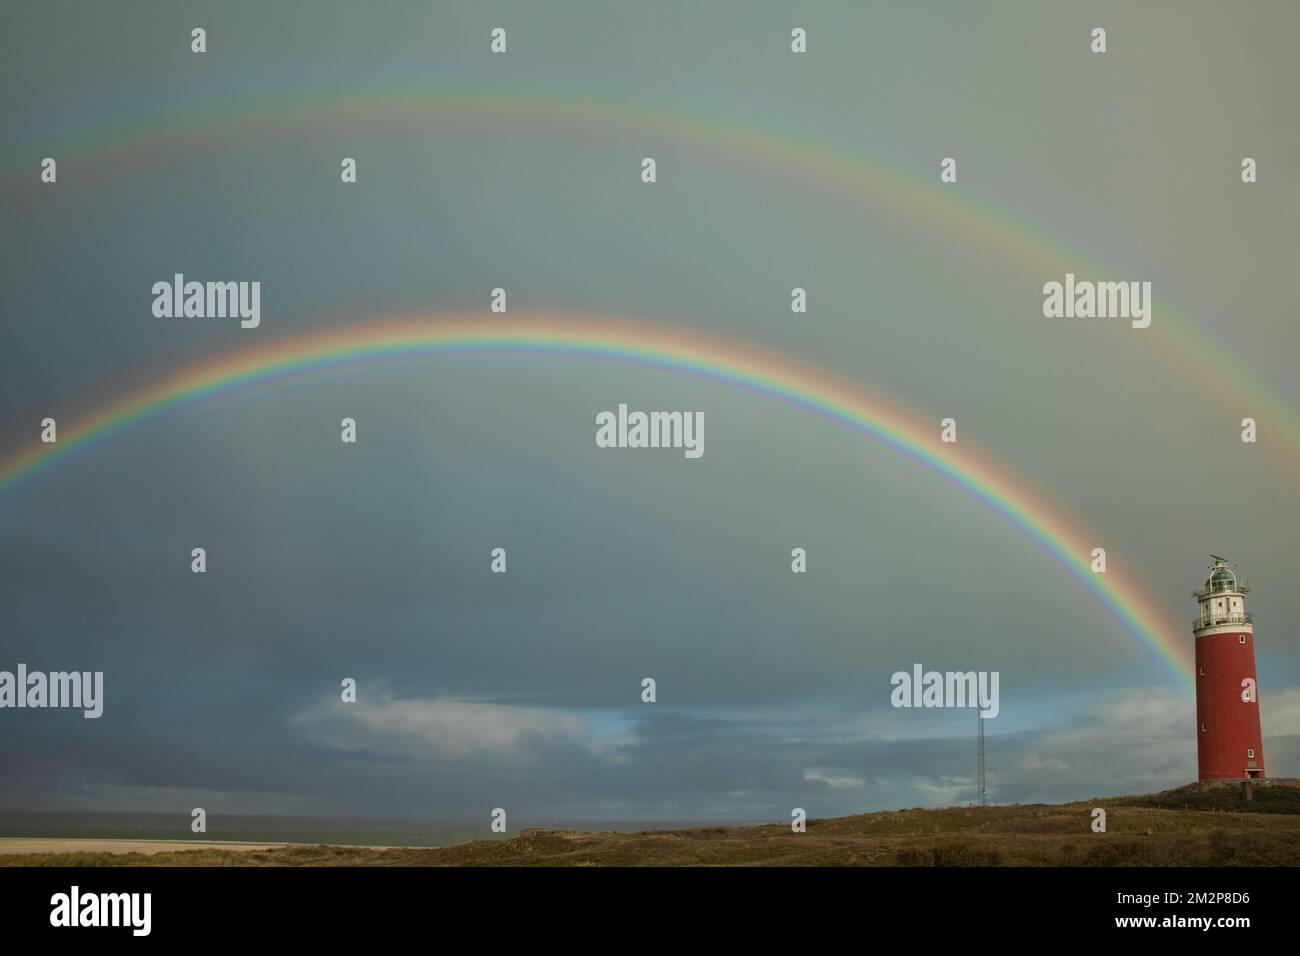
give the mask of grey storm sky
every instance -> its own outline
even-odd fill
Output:
[[[1286,601],[1300,569],[1295,460],[1263,446],[1296,429],[1300,230],[1297,11],[1291,4],[999,4],[715,3],[184,3],[9,3],[0,24],[0,458],[32,441],[45,415],[68,421],[192,362],[284,336],[401,313],[484,309],[493,286],[507,287],[512,313],[544,308],[633,317],[765,347],[864,383],[927,421],[956,416],[962,437],[1038,488],[1119,558],[1181,627],[1210,551],[1231,556],[1252,581],[1269,772],[1300,775],[1300,654]],[[1001,518],[891,451],[785,406],[668,373],[567,361],[498,356],[320,375],[278,391],[201,406],[119,435],[0,495],[0,668],[104,670],[105,716],[1,711],[0,806],[471,817],[503,805],[526,818],[785,818],[796,804],[817,815],[972,798],[973,716],[890,709],[889,674],[912,666],[1001,671],[1002,706],[988,746],[994,800],[1059,799],[1178,785],[1196,774],[1187,688],[1062,568]],[[709,123],[769,126],[915,173],[925,191],[965,193],[1059,258],[1059,270],[1029,268],[997,247],[773,162],[636,119],[640,99]],[[446,86],[514,86],[627,101],[632,116],[613,127],[565,120],[373,123],[354,109],[298,121],[300,106]],[[1153,282],[1155,325],[1043,319],[1041,285],[1101,263],[1105,279]],[[594,415],[621,403],[704,412],[705,456],[596,449]],[[174,275],[262,282],[262,324],[152,318],[150,287]],[[1288,414],[1232,405],[1216,385],[1157,355],[1179,335],[1160,321],[1162,309],[1210,343],[1225,367],[1266,384]],[[337,701],[341,677],[357,677],[363,700],[350,711]],[[1261,446],[1240,444],[1237,421],[1259,415]],[[269,110],[273,120],[253,131],[228,117]],[[958,158],[958,184],[937,183],[941,157]],[[345,414],[361,424],[355,448],[337,441]],[[340,157],[358,158],[359,183],[339,183]],[[508,548],[509,573],[488,575],[488,553]],[[38,183],[43,156],[58,158],[58,185]],[[809,550],[809,574],[790,574],[791,547]],[[486,52],[494,26],[508,29],[509,53]],[[1108,53],[1087,52],[1091,27],[1108,29]],[[790,314],[791,287],[808,288],[809,313]],[[1239,182],[1241,157],[1259,160],[1259,183]],[[791,27],[808,30],[809,53],[789,53]],[[641,157],[656,157],[659,182],[639,183]],[[639,703],[642,677],[657,678],[659,703]],[[194,546],[208,549],[209,573],[188,572]],[[207,28],[208,53],[188,51],[193,26]]]

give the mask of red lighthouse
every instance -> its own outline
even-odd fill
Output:
[[[1265,775],[1260,724],[1252,615],[1245,610],[1245,595],[1250,589],[1229,567],[1227,561],[1212,554],[1213,564],[1203,589],[1193,593],[1200,605],[1200,614],[1193,622],[1195,640],[1198,765],[1199,780],[1260,778]]]

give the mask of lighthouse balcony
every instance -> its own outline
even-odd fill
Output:
[[[1193,629],[1199,629],[1222,625],[1245,624],[1253,625],[1253,614],[1249,612],[1239,612],[1235,613],[1224,613],[1209,615],[1199,615],[1193,619]]]
[[[1228,582],[1224,581],[1211,581],[1208,586],[1191,593],[1200,601],[1216,594],[1236,593],[1245,594],[1252,590],[1246,581],[1243,579],[1239,581]]]

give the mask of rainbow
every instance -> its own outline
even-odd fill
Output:
[[[923,221],[942,234],[1015,264],[1038,281],[1072,271],[1083,277],[1104,278],[1117,272],[972,195],[969,189],[939,186],[935,168],[924,174],[869,154],[844,131],[831,135],[773,121],[769,113],[734,103],[730,115],[700,107],[700,97],[670,99],[617,89],[608,76],[588,85],[539,84],[535,77],[521,77],[514,83],[484,83],[450,72],[403,85],[378,85],[363,90],[299,91],[286,95],[227,100],[196,109],[105,126],[43,147],[41,153],[77,156],[79,162],[143,164],[189,147],[227,149],[230,142],[261,136],[294,137],[335,130],[338,125],[431,131],[444,122],[490,130],[561,126],[625,139],[632,134],[639,148],[662,137],[694,143],[744,163],[758,162],[792,175],[799,184],[827,188],[888,209],[910,222]],[[1152,328],[1128,333],[1177,379],[1207,393],[1207,408],[1229,435],[1245,414],[1255,418],[1277,440],[1262,443],[1259,449],[1300,474],[1300,420],[1292,403],[1231,357],[1235,350],[1223,348],[1169,308],[1165,284],[1158,284]],[[10,187],[39,189],[35,165],[26,161],[9,169]]]
[[[965,448],[939,442],[937,423],[923,424],[880,396],[786,357],[672,327],[604,317],[544,312],[486,318],[482,313],[406,317],[328,328],[285,338],[199,362],[129,395],[62,429],[57,444],[36,444],[0,461],[0,498],[47,469],[130,428],[171,412],[337,369],[443,357],[475,355],[518,355],[615,363],[685,375],[783,403],[876,441],[949,482],[1002,517],[1060,564],[1190,687],[1192,680],[1186,640],[1180,642],[1160,606],[1132,578],[1113,567],[1103,576],[1090,571],[1091,541],[1064,512],[1010,473]]]

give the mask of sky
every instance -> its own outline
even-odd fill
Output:
[[[1037,490],[1125,569],[1185,647],[1210,552],[1228,556],[1252,583],[1266,765],[1273,776],[1300,776],[1300,650],[1287,602],[1299,573],[1299,184],[1288,164],[1300,151],[1294,5],[957,3],[292,3],[8,3],[0,30],[0,461],[38,441],[42,418],[69,424],[192,363],[325,328],[358,331],[389,316],[488,311],[492,288],[506,288],[511,317],[550,312],[626,318],[765,350],[867,387],[926,424],[955,417],[960,441]],[[1175,787],[1196,777],[1194,709],[1186,680],[1020,529],[895,451],[779,402],[661,370],[542,356],[484,354],[342,370],[186,409],[116,435],[0,492],[0,669],[103,671],[105,714],[0,709],[0,808],[480,819],[503,806],[513,820],[772,820],[974,800],[974,712],[892,708],[890,675],[913,667],[999,672],[1000,714],[986,723],[990,800],[1064,800]],[[1122,320],[1044,318],[1042,286],[1070,272],[1099,281],[1151,281],[1156,317],[1146,330]],[[596,447],[595,414],[618,407],[703,413],[705,454]],[[261,282],[261,322],[153,316],[151,286],[174,276]],[[444,112],[421,105],[467,89],[481,99]],[[852,176],[829,176],[817,150],[851,158]],[[1188,337],[1207,343],[1209,362],[1185,361]],[[1259,442],[1239,441],[1245,416],[1259,419]],[[942,158],[957,159],[957,182],[939,182]],[[1241,158],[1257,159],[1258,182],[1241,182]],[[791,312],[791,288],[807,289],[808,312]],[[358,421],[357,443],[339,441],[343,417]],[[1090,52],[1092,28],[1107,29],[1107,52]],[[357,159],[357,182],[341,182],[341,158]],[[791,573],[793,547],[807,550],[808,572]],[[207,550],[207,572],[191,573],[192,548]],[[507,30],[505,54],[488,49],[494,27]],[[793,28],[807,30],[807,53],[790,51]],[[507,549],[507,573],[490,572],[495,547]],[[207,52],[191,52],[192,28],[207,30]],[[45,156],[58,160],[55,184],[39,177]],[[642,158],[656,159],[656,182],[641,182]]]

